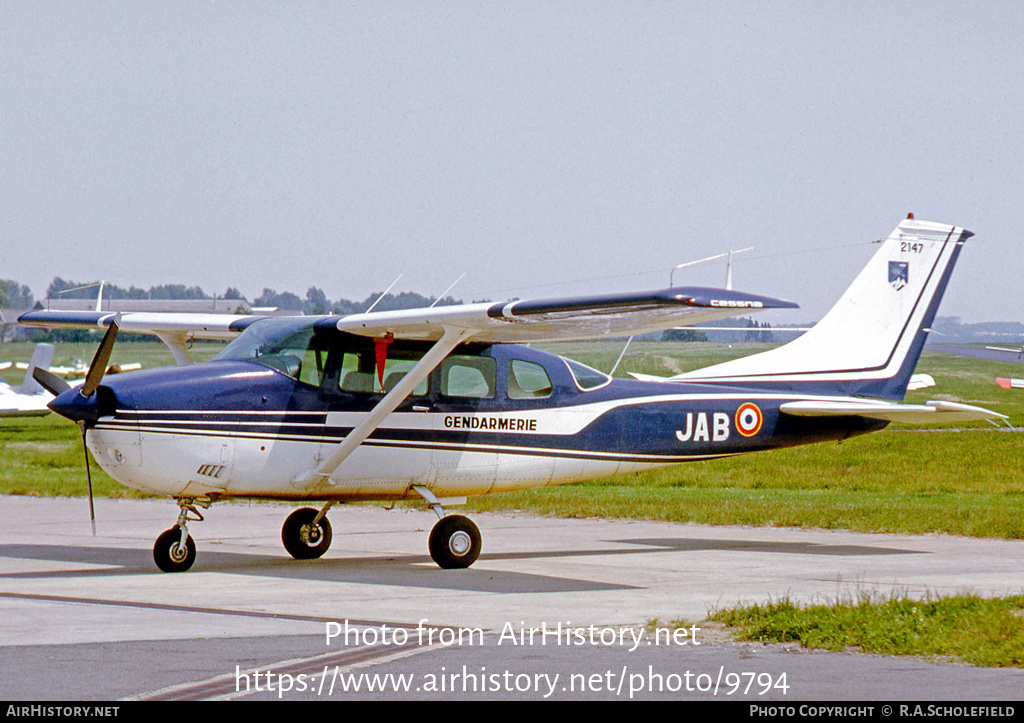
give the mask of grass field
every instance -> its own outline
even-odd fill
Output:
[[[1020,365],[963,358],[925,351],[916,371],[933,375],[937,387],[909,393],[908,403],[938,398],[984,406],[1010,416],[1008,428],[981,422],[949,427],[893,425],[883,431],[836,444],[823,444],[734,458],[692,463],[674,468],[571,485],[470,499],[471,510],[525,510],[544,515],[649,519],[684,522],[843,529],[873,532],[932,533],[1024,539],[1024,391],[999,389],[993,379],[1024,371]],[[804,645],[840,649],[851,645],[863,650],[933,656],[953,656],[978,665],[1021,665],[1024,635],[1023,598],[983,602],[961,598],[941,601],[856,600],[804,609],[787,602],[717,612],[717,618],[750,639],[770,641],[798,640]],[[86,489],[82,447],[76,426],[51,414],[46,418],[0,420],[0,494],[83,495]],[[763,350],[764,344],[684,344],[633,342],[617,373],[673,374]],[[622,348],[621,342],[596,342],[550,347],[554,351],[607,371],[613,366]],[[142,363],[148,367],[173,363],[160,343],[118,344],[113,361]],[[99,496],[134,496],[138,494],[116,484],[93,464],[94,489]],[[54,364],[65,364],[76,358],[91,359],[94,345],[60,345]],[[961,629],[988,631],[960,638],[960,647],[924,644],[922,637],[952,640]],[[26,360],[32,355],[29,343],[4,346],[3,359]],[[202,345],[193,352],[199,360],[216,354],[217,345]],[[9,369],[4,376],[18,384],[22,374]]]

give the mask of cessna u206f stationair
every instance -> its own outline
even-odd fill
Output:
[[[153,556],[161,570],[182,571],[192,566],[196,552],[186,522],[203,519],[197,508],[228,498],[322,501],[322,508],[303,507],[287,518],[281,531],[285,548],[296,558],[319,558],[332,542],[327,510],[338,501],[423,499],[440,517],[429,537],[430,556],[443,568],[468,567],[480,555],[480,532],[472,520],[443,511],[471,495],[565,483],[696,460],[844,438],[884,428],[890,421],[993,419],[1002,416],[980,408],[942,401],[900,405],[961,246],[971,234],[961,228],[909,219],[901,223],[826,317],[806,334],[783,347],[661,381],[612,378],[578,363],[518,343],[640,334],[770,308],[794,308],[789,302],[726,290],[678,287],[646,293],[316,317],[271,318],[182,315],[32,312],[21,317],[22,324],[50,328],[109,328],[81,390],[63,390],[59,380],[37,373],[59,393],[51,409],[79,423],[93,456],[108,474],[123,485],[176,498],[181,510],[176,525],[157,538]],[[156,334],[169,346],[181,366],[101,377],[118,329]],[[186,346],[191,338],[236,338],[211,362],[191,365]]]

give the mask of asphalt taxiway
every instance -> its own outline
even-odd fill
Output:
[[[789,646],[734,643],[703,621],[713,608],[785,598],[805,603],[871,595],[939,596],[962,593],[998,596],[1024,593],[1024,541],[598,520],[555,519],[528,515],[473,514],[483,534],[483,554],[469,570],[440,571],[426,553],[426,537],[437,517],[425,511],[354,506],[332,510],[333,546],[320,561],[294,561],[280,546],[280,527],[290,507],[276,504],[220,503],[205,512],[206,521],[189,525],[199,553],[189,573],[161,574],[152,562],[152,541],[175,520],[178,508],[168,501],[96,500],[97,535],[91,534],[86,500],[1,497],[0,507],[0,700],[134,700],[227,698],[577,699],[668,698],[768,700],[1019,700],[1024,672],[858,654],[806,652]],[[688,632],[658,639],[647,623],[683,619]]]

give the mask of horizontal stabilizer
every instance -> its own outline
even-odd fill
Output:
[[[1024,389],[1024,379],[1015,379],[997,378],[997,384],[1004,389]]]
[[[889,421],[912,423],[939,423],[1007,419],[1005,415],[976,406],[939,400],[928,401],[925,405],[902,404],[876,401],[798,401],[782,403],[780,411],[791,416],[808,417],[829,417],[852,416]]]

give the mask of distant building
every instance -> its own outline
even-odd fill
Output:
[[[176,300],[126,299],[111,299],[103,298],[100,311],[122,312],[175,313],[208,313],[237,315],[290,316],[302,315],[301,311],[284,310],[273,307],[262,307],[255,309],[244,299],[198,299]],[[96,307],[95,299],[51,298],[36,303],[35,309],[79,311],[93,311]]]
[[[0,309],[0,341],[5,342],[16,341],[28,336],[28,328],[17,325],[17,320],[20,315],[30,310],[28,309]]]

